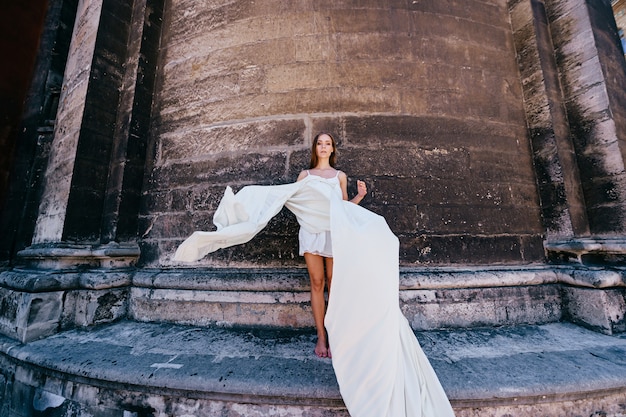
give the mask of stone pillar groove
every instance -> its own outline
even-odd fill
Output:
[[[137,233],[137,218],[143,178],[153,93],[156,76],[156,66],[163,9],[162,0],[136,0],[133,7],[127,57],[118,113],[115,128],[114,139],[102,220],[102,242],[135,240]]]
[[[120,138],[115,136],[120,110],[120,95],[124,87],[124,78],[127,71],[124,64],[127,60],[133,2],[121,0],[103,0],[102,9],[94,53],[79,142],[77,149],[72,182],[62,240],[73,242],[81,242],[100,243],[103,208],[113,149]]]

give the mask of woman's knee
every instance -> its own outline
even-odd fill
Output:
[[[325,280],[323,272],[322,274],[310,274],[310,277],[311,291],[315,292],[324,291],[325,284]]]

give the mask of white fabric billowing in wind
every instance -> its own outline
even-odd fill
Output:
[[[333,249],[333,279],[325,322],[332,354],[332,362],[343,399],[352,417],[447,417],[455,415],[436,375],[399,307],[399,291],[398,240],[389,228],[384,218],[360,206],[343,200],[333,187],[337,186],[314,176],[308,176],[296,183],[272,186],[247,186],[235,195],[228,187],[214,217],[217,232],[195,232],[177,249],[174,259],[178,261],[195,261],[218,249],[247,242],[266,226],[270,219],[285,206],[295,214],[301,227],[312,233],[318,233],[330,229]]]

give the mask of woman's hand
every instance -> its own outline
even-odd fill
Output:
[[[367,187],[364,181],[358,180],[357,181],[357,195],[362,198],[367,194]]]

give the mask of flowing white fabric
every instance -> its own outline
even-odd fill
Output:
[[[334,263],[332,288],[325,319],[332,355],[332,362],[343,399],[351,417],[447,417],[455,415],[436,375],[399,307],[399,291],[398,240],[389,228],[384,218],[355,204],[343,200],[330,183],[313,176],[308,176],[299,182],[274,186],[246,186],[236,194],[228,187],[214,217],[217,232],[195,232],[177,249],[174,259],[178,261],[195,261],[215,250],[249,241],[285,206],[296,215],[300,226],[313,233],[331,230]]]

